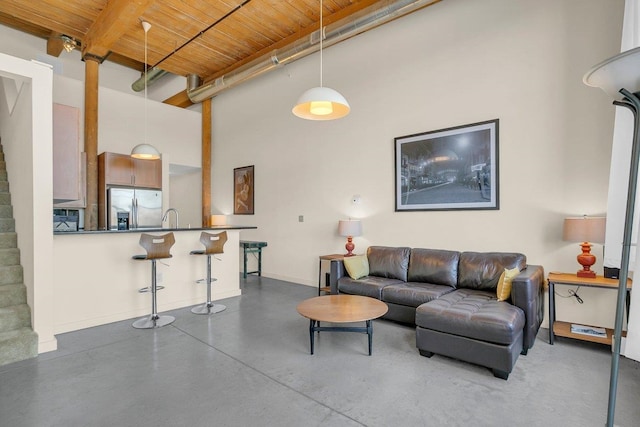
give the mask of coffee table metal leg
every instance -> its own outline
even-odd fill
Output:
[[[310,336],[310,354],[313,355],[314,353],[314,332],[315,320],[310,320],[310,326],[309,330]]]
[[[371,319],[366,321],[366,326],[368,338],[368,344],[369,356],[373,355],[372,354],[372,342],[373,328]]]

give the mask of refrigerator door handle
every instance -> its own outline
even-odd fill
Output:
[[[138,228],[138,224],[137,205],[137,199],[133,198],[132,201],[132,218],[134,230]]]

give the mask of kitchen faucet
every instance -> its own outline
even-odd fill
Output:
[[[175,227],[173,228],[177,229],[179,226],[179,214],[177,209],[173,208],[168,208],[165,212],[162,218],[162,222],[166,221],[168,217],[169,212],[171,212],[171,211],[175,213]]]

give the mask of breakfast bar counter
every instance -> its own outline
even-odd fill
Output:
[[[137,291],[150,284],[149,265],[132,260],[132,256],[146,252],[139,244],[140,233],[159,235],[174,231],[175,244],[171,249],[172,258],[157,263],[158,285],[165,286],[158,294],[158,312],[200,304],[206,300],[206,285],[195,283],[206,276],[206,265],[202,258],[188,255],[193,250],[204,249],[199,240],[202,231],[213,233],[227,231],[228,239],[224,247],[224,254],[217,255],[212,264],[212,275],[218,280],[212,284],[212,299],[216,300],[240,295],[238,250],[241,230],[257,228],[252,226],[233,226],[227,225],[208,228],[115,230],[64,232],[54,232],[53,251],[53,316],[54,334],[61,333],[147,315],[149,310],[149,295]]]
[[[173,232],[196,231],[205,231],[213,233],[228,230],[235,230],[256,229],[256,226],[228,225],[223,225],[221,226],[216,226],[196,228],[189,227],[187,228],[142,228],[122,230],[111,229],[109,230],[104,229],[100,230],[89,230],[67,231],[53,231],[54,235],[85,235],[108,234],[121,234],[134,233],[138,234],[143,233],[160,233]]]

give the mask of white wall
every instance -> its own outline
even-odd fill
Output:
[[[179,210],[179,221],[180,227],[189,227],[198,228],[202,226],[202,175],[200,169],[194,172],[175,175],[170,175],[169,180],[170,196],[170,206]]]
[[[54,350],[57,346],[52,320],[53,314],[52,257],[53,243],[51,215],[52,197],[52,72],[49,67],[0,53],[0,76],[22,83],[21,89],[15,103],[6,104],[4,88],[0,90],[0,130],[10,186],[13,213],[24,274],[28,303],[31,308],[33,329],[39,334],[39,352]]]
[[[364,236],[355,239],[356,252],[363,252],[368,245],[393,245],[479,251],[519,251],[526,254],[530,264],[542,264],[546,271],[576,271],[579,266],[575,260],[579,247],[561,240],[562,219],[568,215],[603,213],[606,209],[608,171],[614,106],[601,91],[583,85],[582,76],[591,66],[619,51],[623,1],[576,0],[556,1],[497,0],[477,2],[447,0],[325,50],[324,55],[324,84],[341,92],[349,101],[353,111],[346,118],[332,122],[307,122],[294,117],[290,111],[300,93],[318,83],[319,55],[313,55],[224,93],[213,99],[213,207],[228,213],[232,212],[232,168],[255,164],[255,216],[231,218],[236,223],[250,223],[259,227],[242,238],[268,241],[269,246],[264,250],[263,275],[311,285],[317,284],[318,255],[343,252],[344,239],[336,235],[337,221],[350,216],[363,218]],[[500,211],[394,212],[394,137],[493,119],[500,118],[499,153]],[[558,298],[558,318],[612,326],[616,293],[580,290],[585,305],[577,305],[573,299]],[[356,193],[362,196],[362,205],[352,206],[349,199]],[[306,222],[298,223],[298,215],[304,215]],[[595,267],[602,273],[601,259]]]

